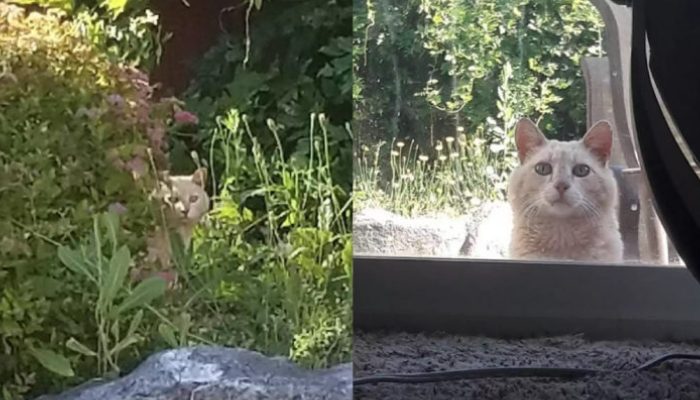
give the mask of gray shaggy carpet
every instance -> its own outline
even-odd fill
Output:
[[[577,379],[527,378],[492,378],[434,383],[408,384],[386,383],[354,387],[354,399],[399,399],[550,400],[564,399],[608,400],[642,400],[646,399],[683,400],[700,400],[700,361],[669,361],[647,372],[628,371],[665,353],[700,353],[700,344],[653,341],[590,341],[581,336],[571,336],[514,340],[441,334],[419,334],[376,332],[356,332],[354,338],[354,378],[375,374],[423,372],[469,368],[527,366],[611,369],[616,372]]]

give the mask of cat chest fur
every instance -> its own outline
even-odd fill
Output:
[[[516,223],[512,235],[511,252],[516,258],[531,259],[588,260],[609,260],[617,258],[618,249],[615,248],[620,238],[608,237],[615,234],[616,230],[611,226],[605,226],[592,221],[554,220],[548,221],[530,221],[520,224]]]

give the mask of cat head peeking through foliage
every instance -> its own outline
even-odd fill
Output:
[[[164,203],[166,210],[166,215],[169,221],[180,224],[191,225],[197,224],[209,210],[210,204],[210,199],[205,189],[207,176],[207,170],[204,168],[199,168],[190,175],[183,175],[171,176],[168,171],[162,171],[157,197]]]

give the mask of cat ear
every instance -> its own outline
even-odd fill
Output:
[[[515,141],[519,159],[521,163],[525,162],[528,155],[534,150],[546,144],[547,140],[545,136],[531,120],[527,118],[521,118],[517,124],[515,130]]]
[[[192,177],[192,181],[196,184],[201,187],[204,187],[206,183],[207,173],[207,172],[206,168],[202,167],[200,168],[199,168],[193,173]]]
[[[604,165],[607,163],[610,157],[612,148],[613,138],[612,128],[609,122],[603,120],[598,122],[592,127],[589,130],[583,137],[582,142],[587,149],[596,156],[600,162]]]

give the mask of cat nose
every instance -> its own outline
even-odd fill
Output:
[[[557,183],[556,182],[555,187],[560,194],[562,194],[567,190],[569,189],[570,185],[570,184],[566,182],[561,181]]]

